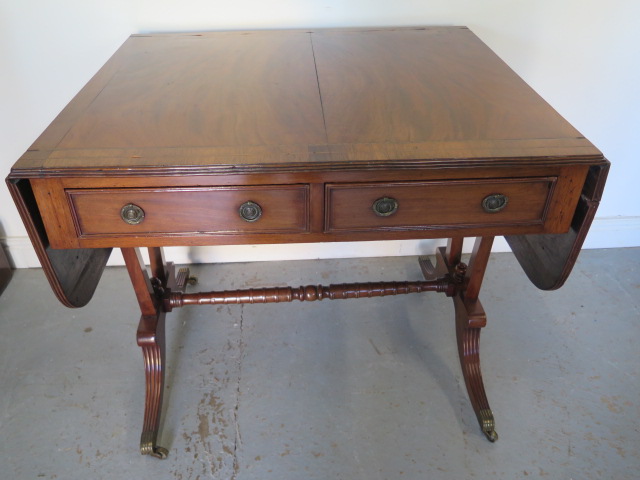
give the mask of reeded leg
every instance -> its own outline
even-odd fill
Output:
[[[166,449],[157,445],[161,414],[164,388],[165,339],[165,313],[161,306],[161,302],[155,290],[165,288],[173,276],[173,270],[172,265],[164,265],[161,249],[150,249],[152,279],[150,279],[143,261],[138,250],[133,248],[123,248],[122,252],[142,314],[137,332],[137,343],[142,348],[146,381],[145,407],[143,427],[141,438],[140,449],[142,454],[147,454],[160,458],[166,458],[169,453]]]
[[[498,436],[495,430],[495,421],[486,394],[482,377],[479,352],[480,331],[486,324],[486,316],[478,297],[492,244],[494,237],[485,237],[476,239],[469,267],[465,268],[460,262],[462,239],[454,239],[450,240],[446,249],[438,249],[436,272],[441,276],[448,272],[452,275],[457,275],[459,281],[463,283],[462,291],[453,296],[456,319],[456,332],[461,369],[471,404],[483,432],[491,442],[497,441]]]
[[[491,442],[497,441],[498,436],[495,430],[495,421],[486,394],[482,377],[479,350],[479,344],[481,328],[472,327],[471,325],[486,325],[486,317],[478,300],[472,305],[468,305],[458,296],[454,300],[456,315],[456,332],[460,363],[470,401],[482,430]]]
[[[162,410],[162,404],[164,388],[165,356],[165,316],[163,311],[157,316],[142,316],[140,322],[137,333],[137,343],[142,349],[144,362],[146,382],[145,407],[143,429],[141,437],[140,448],[142,454],[148,454],[162,459],[167,457],[168,451],[164,448],[157,445],[157,440]]]

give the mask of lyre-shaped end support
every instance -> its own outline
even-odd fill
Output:
[[[150,265],[150,276],[138,249],[123,247],[122,252],[142,314],[137,332],[137,343],[142,349],[146,381],[145,406],[143,426],[139,449],[143,455],[149,455],[161,459],[167,458],[169,450],[157,445],[161,422],[162,405],[164,389],[165,357],[165,311],[163,307],[162,298],[165,292],[173,289],[183,291],[187,283],[192,282],[188,269],[181,269],[176,276],[174,264],[165,261],[162,250],[158,247],[149,247]]]
[[[456,314],[456,334],[461,368],[470,401],[482,431],[490,442],[494,442],[499,438],[495,430],[495,420],[489,405],[483,382],[480,364],[479,343],[481,329],[486,325],[486,315],[478,298],[478,294],[493,240],[490,236],[476,241],[469,266],[460,262],[462,246],[462,239],[451,239],[446,249],[442,248],[437,251],[437,265],[435,269],[428,260],[420,259],[420,265],[425,277],[449,274],[457,288],[452,296]]]

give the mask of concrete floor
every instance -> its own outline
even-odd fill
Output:
[[[183,308],[168,315],[168,363],[164,426],[160,441],[171,453],[164,462],[137,453],[143,411],[144,381],[141,354],[135,342],[136,304],[124,268],[108,268],[92,302],[81,310],[68,310],[56,302],[40,270],[18,270],[0,299],[0,478],[5,479],[278,479],[511,479],[543,477],[553,479],[637,479],[640,463],[640,249],[584,251],[568,284],[557,292],[540,292],[531,285],[511,254],[493,254],[481,296],[489,318],[481,343],[485,384],[496,419],[500,440],[493,445],[482,436],[466,396],[458,364],[451,300],[434,293],[399,297],[307,303]],[[416,258],[378,259],[194,266],[201,290],[271,285],[414,279],[421,278]]]

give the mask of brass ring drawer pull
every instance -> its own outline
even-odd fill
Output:
[[[140,207],[134,204],[128,204],[123,206],[120,212],[120,216],[124,222],[131,225],[135,225],[139,224],[144,220],[145,216],[144,210]]]
[[[482,202],[482,206],[485,212],[490,213],[496,213],[504,209],[508,202],[508,196],[501,194],[493,194],[484,198]]]
[[[244,221],[249,222],[255,222],[261,217],[262,213],[262,209],[259,204],[251,201],[247,201],[240,206],[238,211],[240,216]]]
[[[372,206],[373,210],[376,215],[384,217],[389,216],[395,213],[398,209],[398,203],[396,199],[387,197],[377,199]]]

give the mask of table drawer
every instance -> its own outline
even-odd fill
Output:
[[[77,232],[80,237],[99,236],[181,235],[253,233],[297,233],[309,231],[309,185],[270,185],[266,186],[236,186],[168,188],[77,189],[66,190],[71,207]]]
[[[543,225],[556,182],[556,177],[524,178],[415,182],[331,184],[326,185],[326,203],[325,232],[343,232],[380,230],[424,230],[442,228],[467,228],[497,226],[520,226]]]

